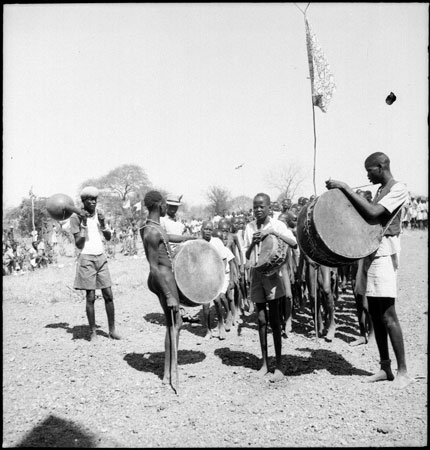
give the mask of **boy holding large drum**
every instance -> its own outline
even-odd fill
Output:
[[[380,370],[373,375],[368,377],[368,382],[392,380],[397,388],[403,388],[410,384],[411,380],[407,371],[403,337],[402,332],[395,308],[395,299],[397,295],[397,271],[399,263],[400,249],[400,213],[402,206],[408,199],[408,192],[405,184],[394,180],[390,167],[390,161],[387,155],[381,152],[376,152],[367,157],[364,164],[369,181],[380,186],[372,203],[357,193],[344,182],[333,180],[325,181],[328,189],[340,189],[356,209],[365,219],[379,222],[383,226],[384,232],[378,248],[374,253],[364,259],[361,272],[357,278],[356,289],[359,294],[366,295],[370,314],[373,322],[375,336],[380,358]],[[396,378],[392,373],[389,355],[388,336],[391,342],[397,361],[398,368]]]

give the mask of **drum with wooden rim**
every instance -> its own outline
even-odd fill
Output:
[[[271,234],[269,234],[261,241],[257,263],[253,267],[259,272],[268,276],[272,275],[279,270],[280,266],[285,263],[287,255],[288,245],[281,239]]]
[[[379,246],[383,233],[383,229],[380,223],[372,223],[364,219],[341,190],[337,189],[332,189],[315,198],[300,211],[297,221],[297,239],[300,249],[310,258],[317,263],[325,266],[334,267],[345,264],[349,264],[357,260],[365,257],[376,251]]]
[[[174,274],[180,296],[180,303],[186,306],[196,306],[208,303],[218,297],[222,290],[225,278],[225,270],[223,261],[214,247],[203,239],[196,239],[187,241],[177,246],[173,256],[173,266]]]

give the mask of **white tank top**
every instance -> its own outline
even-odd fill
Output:
[[[96,212],[93,217],[87,217],[87,226],[84,246],[81,252],[82,254],[99,255],[104,253],[104,248],[99,228],[99,224],[97,212]]]

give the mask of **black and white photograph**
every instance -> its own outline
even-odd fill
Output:
[[[2,242],[3,448],[30,447],[107,448],[288,448],[424,447],[428,446],[428,321],[429,3],[349,2],[248,2],[144,3],[3,3],[3,187]]]

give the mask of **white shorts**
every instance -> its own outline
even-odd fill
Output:
[[[225,277],[223,286],[222,291],[223,294],[226,294],[227,292],[230,280],[230,275],[229,273],[225,273]]]
[[[366,296],[371,297],[384,297],[397,298],[397,255],[393,253],[393,255],[377,257],[372,261],[367,273]]]

